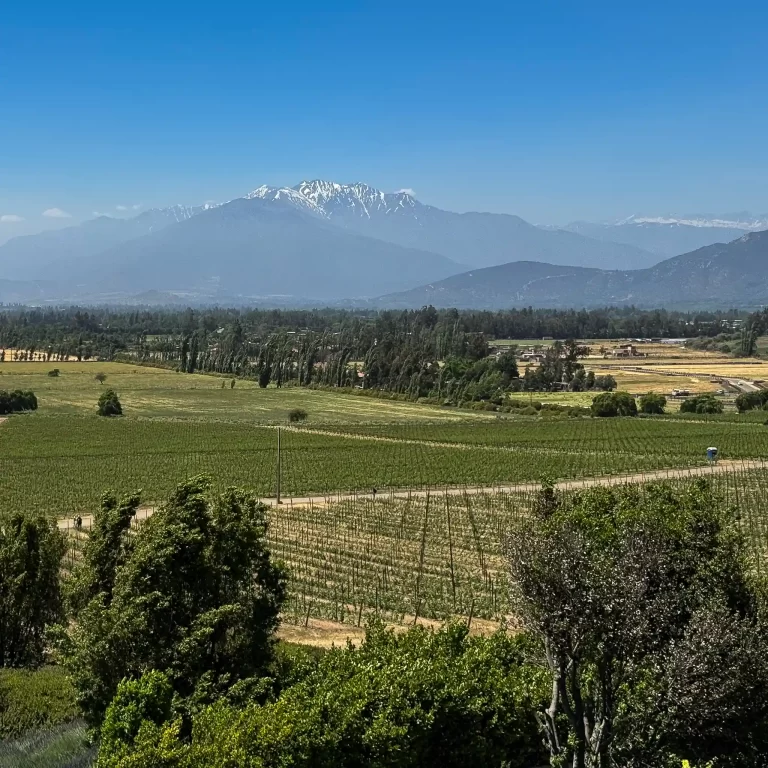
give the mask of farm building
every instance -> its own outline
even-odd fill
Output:
[[[617,346],[607,353],[607,356],[615,358],[622,358],[645,357],[645,353],[639,352],[637,347],[633,343],[628,343]]]

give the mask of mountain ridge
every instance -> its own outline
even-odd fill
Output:
[[[459,274],[405,292],[379,297],[377,305],[399,308],[417,308],[427,304],[443,307],[494,309],[513,306],[554,307],[587,307],[633,305],[641,307],[755,307],[768,303],[768,231],[750,232],[730,243],[715,243],[666,260],[643,270],[604,270],[520,261]]]

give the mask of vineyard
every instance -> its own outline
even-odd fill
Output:
[[[494,492],[482,494],[450,495],[435,493],[426,498],[345,501],[317,507],[288,507],[271,513],[270,541],[273,551],[289,566],[291,590],[286,619],[298,624],[310,617],[360,624],[370,612],[380,613],[394,623],[411,623],[417,616],[441,620],[452,615],[473,616],[495,621],[510,620],[506,571],[502,550],[503,536],[518,517],[529,514],[537,492]],[[724,503],[737,509],[758,573],[768,567],[768,477],[765,472],[738,468],[709,479]],[[691,481],[683,477],[670,481],[680,487]]]
[[[647,472],[669,467],[704,465],[706,447],[717,444],[722,458],[736,460],[768,456],[768,429],[759,424],[651,419],[578,419],[534,422],[519,420],[461,423],[325,426],[283,429],[281,437],[281,486],[285,497],[394,488],[433,489],[468,486],[474,487],[537,481],[544,477],[565,478]],[[199,473],[209,474],[219,488],[234,485],[251,488],[264,497],[276,495],[277,432],[274,427],[241,423],[126,418],[113,420],[90,416],[38,415],[9,419],[0,429],[0,507],[5,512],[35,510],[64,517],[91,511],[106,488],[124,492],[140,489],[148,504],[163,497],[179,480]]]
[[[15,364],[1,368],[4,384],[38,390],[41,406],[35,414],[10,418],[0,426],[0,511],[45,511],[70,527],[76,515],[90,517],[105,489],[125,493],[140,489],[145,506],[163,499],[180,480],[201,473],[209,475],[218,489],[233,485],[249,488],[265,498],[274,498],[277,490],[278,424],[280,428],[280,484],[284,504],[271,510],[270,546],[290,570],[290,590],[285,619],[299,626],[315,619],[359,625],[374,611],[397,623],[458,614],[495,622],[509,616],[501,542],[512,521],[529,511],[537,484],[543,479],[568,480],[632,474],[636,482],[668,468],[676,470],[672,482],[684,482],[686,469],[706,466],[706,448],[716,444],[730,471],[711,476],[727,503],[737,505],[754,550],[756,567],[762,568],[766,537],[766,473],[754,470],[754,461],[768,456],[768,433],[762,412],[711,416],[614,419],[496,416],[348,395],[292,389],[260,389],[248,381],[221,389],[221,379],[113,364],[100,367],[121,395],[127,416],[117,419],[99,418],[92,410],[102,386],[94,379],[95,363],[63,364],[60,378],[42,374],[40,364]],[[306,423],[288,426],[288,409],[301,406],[311,414]],[[72,539],[69,563],[76,559],[83,534]],[[312,495],[310,504],[297,500]]]
[[[269,511],[269,545],[275,556],[287,566],[289,574],[289,596],[282,621],[304,627],[310,620],[324,620],[359,627],[374,613],[395,624],[412,624],[420,618],[440,621],[453,615],[469,616],[492,622],[515,622],[509,613],[506,569],[502,550],[505,533],[518,520],[529,514],[539,492],[534,487],[524,490],[451,493],[437,491],[401,498],[381,492],[374,501],[370,496],[307,504],[286,503]],[[756,572],[762,574],[768,566],[768,473],[738,463],[707,478],[724,504],[737,510]],[[68,568],[79,556],[79,549],[88,531],[76,532],[67,520],[71,543],[67,558]],[[663,481],[683,488],[694,479],[683,474]]]

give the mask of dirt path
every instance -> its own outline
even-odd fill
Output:
[[[276,633],[278,638],[287,642],[324,648],[339,647],[344,647],[348,640],[356,644],[360,643],[365,635],[365,628],[331,621],[312,618],[308,618],[306,626],[286,623],[281,623]],[[478,619],[474,618],[470,630],[470,635],[488,635],[498,630],[500,626],[500,622]],[[387,625],[397,632],[406,632],[414,623],[414,616],[406,616],[403,624],[391,623]],[[444,622],[435,620],[420,618],[415,622],[422,626],[434,629],[443,626]]]
[[[555,484],[557,489],[566,491],[599,486],[611,486],[643,483],[658,480],[681,479],[722,474],[735,468],[742,470],[768,469],[768,461],[758,460],[746,460],[742,461],[724,460],[714,465],[664,469],[632,474],[599,476],[559,481]],[[474,495],[497,492],[522,493],[537,491],[542,484],[536,482],[514,484],[502,484],[470,488],[464,487],[424,490],[391,490],[378,492],[375,499],[419,499],[428,496],[453,496]],[[336,494],[295,497],[284,497],[280,506],[322,506],[343,501],[356,500],[374,500],[373,493],[340,493]],[[154,506],[146,506],[139,509],[136,517],[137,521],[144,520],[154,512]],[[59,529],[72,530],[73,518],[65,518],[58,521]],[[82,515],[82,528],[89,530],[93,522],[93,515]],[[273,496],[260,500],[267,506],[278,507],[277,501]]]
[[[492,452],[517,453],[531,451],[531,446],[527,444],[501,445],[428,440],[411,438],[405,438],[350,432],[338,432],[328,429],[279,426],[281,432],[318,435],[362,441],[370,441],[397,444],[415,445],[432,448],[452,449],[462,451],[477,451],[482,450]],[[575,449],[566,450],[560,448],[544,447],[536,446],[536,454],[556,455],[560,456],[571,455],[583,455],[583,451]],[[627,454],[636,455],[635,451],[614,451],[613,454]],[[266,428],[279,429],[274,425],[262,425]]]

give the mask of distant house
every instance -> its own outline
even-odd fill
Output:
[[[529,363],[535,363],[540,364],[544,361],[545,357],[545,353],[534,351],[525,351],[520,356],[521,361]]]
[[[637,347],[631,343],[622,344],[608,352],[608,356],[614,358],[622,358],[645,357],[644,353],[639,352]]]

